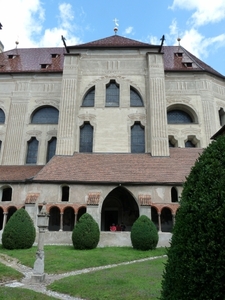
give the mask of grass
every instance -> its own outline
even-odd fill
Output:
[[[5,282],[15,280],[19,280],[23,278],[23,275],[19,272],[9,267],[4,265],[5,264],[0,263],[0,282]]]
[[[55,300],[57,299],[40,293],[35,292],[31,290],[19,288],[5,287],[0,287],[0,300],[19,300],[17,299],[25,300],[23,299],[32,300]]]

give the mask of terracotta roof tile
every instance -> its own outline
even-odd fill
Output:
[[[0,166],[0,181],[1,183],[6,182],[23,182],[26,180],[31,178],[39,172],[43,167],[44,166]]]
[[[54,156],[50,162],[34,177],[34,181],[55,182],[71,182],[94,183],[137,183],[141,184],[174,183],[180,183],[184,182],[185,178],[189,173],[191,168],[202,151],[202,149],[196,148],[175,148],[170,150],[170,157],[153,157],[149,154],[106,154],[84,153],[76,153],[72,156]]]

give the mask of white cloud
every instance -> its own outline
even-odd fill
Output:
[[[134,27],[130,26],[126,28],[124,33],[127,34],[129,34],[133,33],[133,28]]]
[[[193,10],[196,11],[192,14],[191,19],[194,25],[198,26],[205,25],[205,24],[218,22],[224,19],[225,19],[225,1],[223,0],[212,0],[214,1],[206,0],[174,0],[172,6],[169,8],[173,9],[178,8],[189,10]]]

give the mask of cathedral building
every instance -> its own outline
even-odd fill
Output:
[[[147,215],[157,226],[160,237],[160,245],[167,245],[175,219],[183,184],[196,160],[204,148],[211,142],[210,138],[225,124],[225,77],[197,58],[180,45],[174,46],[153,45],[129,39],[115,34],[115,35],[81,45],[67,46],[60,48],[18,48],[0,53],[0,234],[4,229],[5,224],[17,209],[24,207],[37,225],[37,216],[44,202],[50,215],[47,235],[47,243],[71,243],[71,232],[82,214],[86,212],[90,213],[98,224],[101,231],[100,246],[109,245],[128,245],[130,241],[129,234],[133,223],[141,215]],[[124,232],[110,232],[110,227],[113,223],[119,225],[123,223],[126,227]]]

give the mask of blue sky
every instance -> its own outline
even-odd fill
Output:
[[[0,40],[4,45],[6,51],[15,47],[15,41],[19,41],[18,48],[37,47],[54,47],[63,46],[61,39],[62,34],[66,39],[67,45],[72,45],[84,43],[113,35],[114,19],[118,19],[119,28],[118,35],[124,36],[133,39],[154,44],[160,44],[160,39],[164,33],[166,38],[165,45],[176,45],[178,36],[181,38],[181,45],[225,76],[225,0],[164,0],[160,1],[154,0],[116,0],[112,1],[102,0],[67,0],[63,1],[53,0],[0,0],[1,9],[0,12],[0,21],[3,27],[0,33]]]

